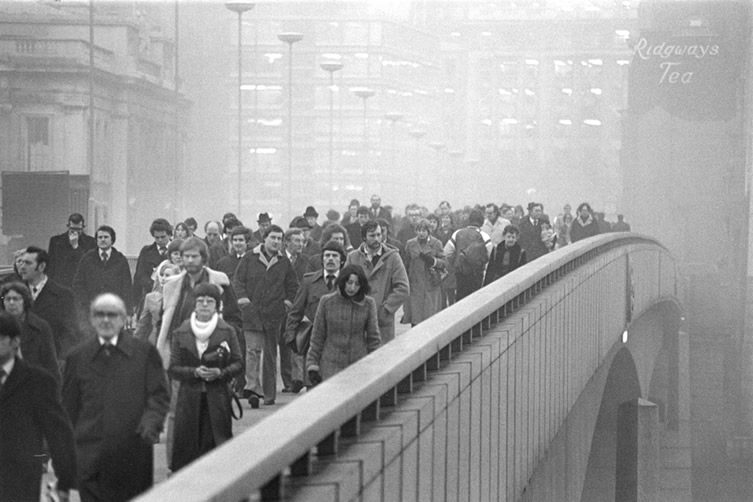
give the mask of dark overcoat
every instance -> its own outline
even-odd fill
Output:
[[[84,254],[90,250],[96,248],[96,242],[95,238],[83,233],[79,234],[79,243],[78,248],[74,249],[71,245],[67,230],[66,232],[51,237],[48,246],[48,253],[49,257],[45,272],[47,275],[62,285],[68,288],[72,286],[73,279],[79,263]]]
[[[155,268],[166,259],[169,258],[167,251],[164,256],[159,253],[159,248],[155,242],[150,245],[144,246],[141,250],[138,257],[136,267],[133,278],[133,287],[132,296],[134,304],[141,308],[141,302],[143,301],[144,295],[152,290],[154,282],[152,276]]]
[[[526,257],[529,262],[549,252],[549,250],[541,238],[541,225],[540,220],[533,224],[530,217],[526,217],[521,220],[519,227],[520,231],[518,243],[525,252]]]
[[[68,490],[76,486],[76,460],[71,424],[60,402],[57,382],[43,369],[31,366],[17,357],[13,369],[0,390],[0,500],[18,502],[39,501],[42,471],[43,439],[46,443],[58,481],[58,489]]]
[[[206,382],[195,376],[194,371],[201,363],[189,319],[173,332],[169,373],[172,378],[181,382],[178,394],[175,415],[174,441],[171,466],[176,471],[201,456],[199,423],[201,394],[205,390],[215,445],[218,446],[232,437],[231,392],[228,385],[231,380],[242,372],[241,352],[234,328],[220,319],[208,342],[207,352],[212,352],[225,342],[230,351],[230,358],[220,377],[214,381]]]
[[[580,240],[597,235],[600,233],[598,222],[593,217],[589,217],[584,223],[580,217],[576,217],[571,224],[570,232],[571,242],[575,243]]]
[[[23,321],[19,322],[21,329],[21,343],[20,345],[22,357],[28,364],[41,367],[50,373],[56,379],[56,385],[60,385],[61,378],[51,329],[49,324],[38,316],[31,312],[27,312]]]
[[[34,301],[30,311],[46,321],[51,326],[57,356],[59,360],[64,360],[71,349],[77,345],[80,340],[78,331],[76,311],[74,301],[74,295],[71,289],[62,286],[48,277],[47,282]]]
[[[292,302],[298,289],[298,283],[295,272],[288,259],[282,252],[268,260],[261,254],[262,243],[252,251],[245,254],[239,264],[232,282],[238,301],[246,297],[251,303],[242,309],[243,330],[264,331],[265,325],[278,324],[283,321],[286,313],[284,300],[288,300]]]
[[[307,273],[304,276],[299,289],[293,302],[293,306],[288,313],[285,326],[285,341],[289,342],[295,339],[295,330],[305,316],[309,321],[313,323],[319,302],[323,296],[332,292],[327,288],[324,269]]]
[[[110,248],[110,255],[107,262],[102,262],[98,247],[87,252],[82,258],[73,281],[73,289],[82,312],[87,312],[90,304],[94,298],[103,293],[114,293],[124,301],[128,312],[132,310],[131,292],[132,284],[130,268],[127,260],[123,254],[114,248]]]
[[[119,336],[117,345],[108,357],[102,348],[97,337],[93,336],[74,349],[66,361],[63,383],[63,403],[73,424],[78,460],[79,480],[97,479],[114,501],[131,499],[153,485],[153,445],[143,439],[138,432],[144,430],[154,433],[161,431],[169,405],[169,387],[159,354],[155,347],[122,332]]]

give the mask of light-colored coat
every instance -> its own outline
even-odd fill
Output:
[[[435,258],[433,269],[445,269],[447,264],[445,260],[441,242],[437,238],[430,236],[426,242],[422,244],[415,238],[408,241],[405,250],[410,288],[409,308],[405,309],[406,314],[402,322],[415,325],[430,317],[441,309],[441,281],[433,283],[430,276],[430,270],[420,257],[420,253],[427,253]]]
[[[180,297],[183,280],[187,272],[184,269],[181,273],[171,277],[165,282],[163,289],[163,307],[162,322],[157,340],[156,346],[162,358],[164,369],[169,368],[171,347],[170,332],[170,328]],[[226,274],[205,267],[209,278],[209,283],[218,285],[224,289],[230,286],[230,282]]]
[[[377,321],[376,303],[372,297],[366,296],[360,303],[344,297],[338,290],[321,298],[315,317],[311,340],[305,367],[310,371],[319,371],[323,379],[327,379],[379,347],[381,342]]]
[[[382,246],[382,255],[377,264],[373,265],[365,250],[365,243],[348,254],[346,265],[357,265],[362,267],[367,277],[371,291],[370,296],[376,301],[379,328],[383,344],[394,338],[394,314],[409,297],[410,289],[407,273],[397,250],[386,246]]]

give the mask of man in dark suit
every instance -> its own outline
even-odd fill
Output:
[[[97,501],[119,502],[131,499],[153,486],[153,444],[158,442],[169,404],[169,392],[166,374],[159,354],[154,346],[124,333],[127,312],[125,303],[114,294],[106,293],[95,297],[90,309],[90,321],[96,334],[75,348],[68,357],[64,374],[62,395],[64,406],[73,423],[78,461],[78,486],[82,502]]]
[[[230,231],[229,238],[232,248],[230,253],[219,260],[215,269],[225,273],[231,281],[240,260],[247,251],[251,238],[251,230],[243,226],[237,226]]]
[[[303,215],[309,225],[310,229],[309,237],[316,242],[320,241],[323,229],[321,225],[319,225],[317,220],[319,215],[315,208],[312,206],[307,206]]]
[[[534,202],[530,202],[528,206],[529,215],[520,221],[519,227],[520,233],[518,243],[522,249],[526,251],[526,258],[528,262],[532,261],[548,252],[548,249],[541,238],[541,224],[540,219],[543,215],[543,204]]]
[[[304,366],[303,356],[294,353],[284,340],[285,326],[283,321],[278,342],[278,346],[280,354],[280,363],[283,386],[282,392],[298,393],[303,387]],[[303,253],[305,238],[305,232],[300,228],[294,227],[287,230],[284,235],[285,254],[289,259],[299,284],[303,279],[304,275],[309,269],[309,257]],[[305,219],[301,218],[303,224],[308,225]]]
[[[46,274],[64,287],[70,288],[79,262],[83,255],[88,251],[96,247],[96,242],[94,238],[84,233],[85,225],[83,216],[78,213],[73,213],[68,217],[67,232],[51,237],[48,245],[49,261]]]
[[[92,300],[98,295],[108,292],[113,293],[122,298],[125,303],[129,313],[133,312],[131,299],[132,291],[132,282],[129,264],[124,255],[112,246],[116,241],[115,231],[111,226],[101,225],[96,232],[97,248],[87,252],[81,260],[73,282],[73,290],[78,303],[81,319],[85,319]]]
[[[392,217],[390,211],[386,208],[381,205],[381,198],[378,194],[373,194],[370,200],[371,206],[369,209],[369,215],[370,219],[375,220],[380,219],[384,219],[391,223]]]
[[[17,356],[20,340],[20,328],[17,321],[9,313],[2,311],[0,315],[0,499],[17,502],[39,502],[43,463],[47,457],[44,446],[45,440],[58,481],[56,489],[58,498],[62,501],[68,500],[69,490],[75,487],[76,473],[76,463],[73,434],[70,422],[60,402],[57,383],[51,375],[39,367],[31,366]]]
[[[132,298],[137,311],[140,311],[143,300],[145,294],[152,290],[153,284],[152,275],[155,268],[165,260],[169,258],[167,247],[173,234],[173,229],[170,223],[164,218],[158,218],[153,221],[150,227],[150,233],[154,240],[152,244],[143,247],[139,254],[133,280],[133,287]]]
[[[60,285],[46,275],[46,268],[48,264],[48,255],[46,251],[40,248],[29,246],[22,258],[19,268],[19,274],[24,282],[29,286],[33,301],[30,311],[46,321],[51,326],[57,357],[60,362],[64,361],[68,353],[79,341],[77,326],[77,320],[73,292],[69,289]]]
[[[296,295],[292,306],[287,315],[284,327],[284,340],[288,345],[294,340],[298,326],[304,318],[313,323],[317,308],[321,297],[335,291],[337,277],[346,260],[346,254],[342,246],[332,240],[324,245],[322,253],[319,258],[321,265],[319,270],[305,274]],[[297,354],[302,359],[301,366],[303,370],[302,380],[307,386],[311,385],[308,381],[304,366],[305,354]]]

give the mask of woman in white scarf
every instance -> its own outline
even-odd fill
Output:
[[[195,308],[191,316],[173,333],[169,375],[180,382],[176,406],[173,446],[169,469],[176,471],[232,437],[231,391],[229,387],[231,380],[242,372],[241,354],[235,329],[221,319],[218,312],[221,300],[221,293],[218,286],[203,282],[194,288]]]

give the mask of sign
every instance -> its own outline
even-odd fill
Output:
[[[641,32],[637,40],[632,41],[633,54],[629,78],[629,106],[632,113],[642,114],[658,106],[675,116],[690,120],[725,120],[734,116],[738,107],[738,89],[746,55],[745,37],[742,30],[745,22],[746,14],[739,4],[673,3],[654,5],[648,17],[654,20],[653,26]]]

